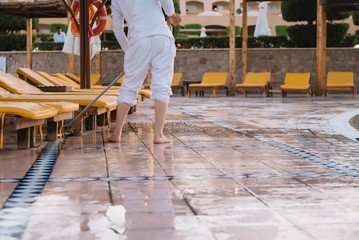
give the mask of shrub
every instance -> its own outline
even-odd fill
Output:
[[[26,49],[26,34],[0,34],[0,43],[1,41],[0,47],[0,51],[25,51]],[[33,36],[33,43],[36,37],[37,36]]]
[[[1,14],[0,17],[0,33],[6,34],[9,33],[14,33],[19,30],[25,30],[26,28],[26,19],[8,15],[5,15]],[[32,21],[32,25],[33,29],[37,29],[38,23],[38,19],[33,18]]]
[[[58,50],[62,50],[63,48],[64,43],[60,42],[59,43],[51,42],[41,42],[39,43],[34,43],[33,47],[39,50],[40,51],[49,51]]]
[[[354,47],[358,42],[358,40],[357,35],[353,35],[349,34],[348,35],[347,34],[341,42],[340,41],[339,47]]]
[[[287,26],[279,25],[275,26],[276,37],[277,36],[283,36],[287,37],[288,35],[286,28],[287,30]]]
[[[295,25],[287,27],[287,31],[289,36],[295,47],[316,47],[316,25]],[[349,28],[349,24],[342,23],[340,24],[327,24],[327,47],[337,47],[340,43],[346,34]]]
[[[240,36],[241,34],[241,27],[239,26],[235,26],[235,34],[236,36]],[[230,27],[228,26],[226,27],[227,35],[229,35],[230,29]]]
[[[116,41],[102,41],[101,44],[101,48],[103,49],[105,48],[109,50],[116,50],[121,49],[119,43]]]
[[[282,1],[281,6],[281,12],[284,20],[289,22],[304,21],[309,22],[307,23],[312,23],[316,21],[317,15],[317,1],[311,0],[293,0],[289,1]],[[327,16],[328,21],[341,20],[348,18],[352,14],[349,12],[339,12],[334,10],[328,9]]]
[[[202,27],[202,25],[200,24],[186,24],[185,26],[184,24],[184,29],[201,29]]]
[[[40,38],[41,42],[49,42],[51,38],[52,39],[53,38],[53,34],[52,33],[48,34],[50,33],[38,33],[37,32],[36,37]]]
[[[229,36],[223,37],[217,37],[195,38],[187,38],[179,39],[181,38],[176,39],[176,43],[177,47],[187,49],[191,49],[214,48],[229,48]],[[248,37],[248,48],[272,48],[289,47],[294,46],[288,41],[286,37],[262,36],[258,37]],[[242,38],[237,36],[235,40],[236,42],[236,47],[241,49],[242,43]]]
[[[352,15],[352,17],[354,25],[355,25],[359,26],[359,12],[353,12]]]

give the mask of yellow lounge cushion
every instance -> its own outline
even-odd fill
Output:
[[[0,86],[4,88],[12,93],[21,94],[34,94],[43,93],[41,90],[22,80],[10,74],[2,72],[0,72]]]
[[[56,76],[53,76],[46,72],[40,71],[35,72],[37,73],[43,77],[56,86],[70,86],[75,88],[79,86],[79,85],[72,81],[66,81]]]
[[[284,83],[284,85],[308,85],[310,80],[310,74],[309,72],[306,72],[302,73],[286,73]]]
[[[181,86],[182,78],[183,74],[178,72],[174,73],[173,76],[171,86]]]
[[[326,86],[329,87],[355,87],[354,80],[354,76],[353,72],[328,72]]]
[[[141,89],[138,94],[139,94],[145,97],[150,98],[151,98],[152,92],[151,90],[147,89]]]
[[[91,85],[96,85],[99,81],[101,77],[101,74],[92,73],[94,74],[90,74],[90,81]],[[75,75],[71,73],[66,73],[65,75],[77,83],[80,84],[80,78]]]
[[[0,96],[2,96],[10,94],[10,92],[1,87],[0,88]]]
[[[34,102],[59,102],[66,101],[76,103],[80,105],[81,106],[86,106],[97,96],[93,95],[69,95],[71,94],[65,95],[25,95],[9,94],[11,95],[4,96],[0,98],[1,101],[14,101],[21,102],[25,101]],[[108,108],[113,108],[117,107],[117,97],[111,96],[102,96],[92,105],[93,107]]]
[[[236,84],[236,87],[266,87],[268,83],[256,83],[258,84],[254,83],[245,83],[241,84]]]
[[[291,85],[283,84],[285,85],[281,85],[280,88],[284,90],[306,90],[310,88],[310,85],[309,84],[305,85]]]
[[[45,104],[51,106],[55,108],[57,108],[59,113],[72,112],[79,110],[79,104],[70,102],[65,102],[66,101],[62,102],[42,102]],[[1,97],[0,99],[1,101]]]
[[[27,79],[32,82],[36,85],[45,86],[55,86],[54,84],[50,82],[46,79],[31,69],[27,68],[18,68],[16,71],[18,75],[22,76],[25,80]]]
[[[223,86],[222,84],[218,84],[212,83],[214,84],[208,83],[204,84],[200,83],[196,84],[198,83],[194,84],[189,84],[189,87],[211,87]]]
[[[52,117],[58,114],[58,109],[54,107],[47,104],[42,103],[26,102],[14,102],[0,101],[0,113],[11,114],[17,115],[20,116],[31,119],[44,119]]]
[[[80,84],[80,78],[75,75],[71,73],[66,73],[65,75],[67,76],[79,84]]]
[[[201,84],[212,84],[225,85],[227,80],[227,72],[206,72],[203,76]]]
[[[243,82],[243,83],[235,85],[238,87],[244,86],[245,87],[252,87],[261,86],[265,87],[269,83],[271,75],[271,73],[269,72],[248,72]]]

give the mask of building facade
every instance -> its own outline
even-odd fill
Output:
[[[223,1],[213,0],[180,0],[181,15],[183,16],[183,20],[182,25],[194,23],[199,23],[206,27],[212,28],[216,26],[219,27],[225,27],[229,26],[229,1],[221,0]],[[288,22],[283,21],[282,19],[280,7],[281,2],[279,1],[268,2],[267,14],[269,27],[272,29],[274,29],[276,25],[288,25]],[[247,6],[248,14],[248,26],[254,28],[257,18],[259,14],[258,3],[260,2],[249,2]],[[242,26],[242,14],[235,13],[235,24],[238,26]],[[236,10],[243,7],[243,0],[235,0],[235,8]]]
[[[199,23],[203,26],[211,28],[214,27],[225,27],[229,26],[229,0],[179,0],[180,4],[181,14],[183,18],[182,25],[195,23]],[[275,27],[279,25],[287,25],[299,24],[283,21],[281,13],[281,1],[268,1],[267,15],[269,28],[272,29],[273,36],[275,33]],[[260,1],[256,2],[247,2],[248,17],[247,19],[249,30],[249,34],[252,35],[259,12],[258,6]],[[349,33],[353,34],[358,27],[355,27],[351,17],[342,22],[349,23],[350,26]],[[242,14],[235,13],[235,25],[242,26]],[[243,0],[235,0],[235,9],[243,8]]]
[[[229,0],[179,0],[182,19],[181,25],[192,24],[194,23],[199,24],[207,28],[226,28],[229,24]],[[282,19],[281,10],[281,1],[268,1],[267,15],[269,28],[272,30],[272,35],[275,35],[275,27],[279,25],[291,25],[296,24],[287,22]],[[260,1],[256,2],[251,2],[247,3],[248,16],[247,20],[249,29],[249,35],[253,35],[254,28],[259,14],[259,10],[258,5]],[[67,24],[67,19],[52,19],[42,18],[39,23],[42,32],[46,32],[48,25],[52,23],[62,23]],[[342,22],[349,23],[350,26],[349,33],[353,34],[358,27],[354,26],[351,17]],[[235,25],[242,26],[242,14],[235,13]],[[243,0],[235,0],[235,8],[236,10],[243,7]],[[107,27],[108,31],[112,29],[112,20],[109,16]]]

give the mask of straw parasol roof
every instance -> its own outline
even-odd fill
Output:
[[[0,14],[5,14],[29,18],[58,18],[67,17],[67,12],[65,6],[61,0],[29,0],[21,1],[17,0],[17,1],[6,0],[0,2]]]

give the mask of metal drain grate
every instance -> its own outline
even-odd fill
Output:
[[[33,164],[24,177],[8,198],[3,205],[2,209],[0,209],[0,239],[21,239],[32,211],[32,207],[45,185],[52,171],[54,165],[58,157],[60,149],[60,143],[55,141],[56,142],[49,142],[43,149]],[[12,181],[16,181],[13,178]]]

